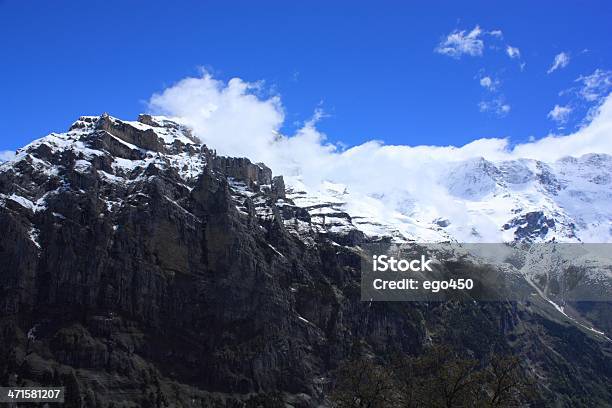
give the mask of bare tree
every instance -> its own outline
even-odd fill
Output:
[[[390,371],[368,359],[360,359],[347,362],[341,365],[336,372],[337,378],[337,383],[332,395],[332,399],[337,407],[342,408],[379,408],[394,407],[398,406],[399,399],[397,386]]]
[[[338,408],[368,408],[391,407],[414,408],[506,408],[523,406],[526,401],[533,400],[536,394],[533,384],[528,381],[517,357],[493,355],[486,364],[474,359],[461,357],[445,346],[433,346],[417,357],[396,354],[390,358],[390,363],[386,365],[379,365],[368,359],[358,359],[343,363],[336,372],[337,382],[332,398]]]
[[[533,398],[535,392],[533,384],[525,376],[518,357],[512,356],[505,356],[494,355],[485,371],[488,388],[488,398],[485,406],[493,408],[504,407],[512,407],[521,406],[524,400]]]
[[[480,377],[477,370],[478,364],[477,360],[460,358],[453,354],[449,348],[435,345],[420,357],[403,359],[402,367],[396,371],[398,378],[402,385],[402,406],[407,408],[428,407],[448,407],[469,406],[474,394],[473,389],[478,387]]]

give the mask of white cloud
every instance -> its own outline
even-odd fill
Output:
[[[565,106],[555,105],[553,109],[548,113],[547,117],[556,122],[560,124],[566,123],[573,109],[569,106]]]
[[[490,88],[492,86],[492,82],[491,78],[487,76],[480,79],[480,85],[486,88]]]
[[[13,151],[0,151],[0,162],[2,162],[10,160],[15,156],[15,152]]]
[[[263,100],[253,93],[261,87],[261,83],[250,83],[234,78],[225,83],[212,77],[209,73],[205,72],[201,78],[186,78],[161,93],[153,95],[149,102],[150,110],[182,118],[188,126],[192,127],[201,140],[218,150],[222,154],[231,154],[241,156],[250,156],[274,142],[274,132],[279,130],[284,120],[284,113],[278,96],[274,96]]]
[[[312,119],[290,136],[281,136],[277,133],[285,119],[280,97],[259,97],[253,94],[254,85],[237,78],[225,83],[206,74],[200,78],[187,78],[151,98],[150,105],[154,111],[176,117],[193,127],[197,136],[221,154],[248,157],[254,161],[262,161],[272,168],[275,174],[282,174],[289,180],[299,180],[308,191],[317,191],[325,181],[345,184],[350,191],[365,198],[384,194],[385,211],[405,211],[411,197],[428,191],[428,206],[460,221],[467,211],[451,197],[439,181],[457,162],[483,157],[492,161],[526,158],[551,162],[565,156],[578,156],[588,153],[612,153],[612,95],[608,95],[590,122],[575,133],[567,135],[552,135],[512,147],[507,139],[499,138],[479,139],[462,146],[427,146],[387,145],[379,141],[371,141],[342,150],[326,142],[326,137],[316,126],[321,111],[316,111]],[[491,106],[502,111],[511,109],[502,101],[497,101]],[[406,175],[410,175],[410,182],[406,182]]]
[[[551,66],[547,72],[549,74],[553,72],[558,69],[564,68],[565,67],[569,64],[570,60],[570,56],[568,53],[562,52],[555,56],[554,60]]]
[[[612,89],[612,71],[605,71],[597,68],[592,74],[585,76],[581,76],[575,80],[583,85],[578,92],[581,97],[590,102],[596,102],[607,96]]]
[[[510,112],[511,108],[509,104],[505,103],[504,98],[501,96],[494,99],[487,101],[483,101],[479,102],[479,108],[481,112],[490,112],[495,114],[500,117],[504,117]]]
[[[480,85],[485,88],[491,91],[495,91],[499,85],[499,81],[493,79],[489,76],[483,76],[479,81]]]
[[[255,85],[237,78],[225,83],[206,74],[199,78],[187,78],[151,98],[150,106],[154,113],[162,113],[177,117],[184,122],[192,126],[199,137],[222,154],[245,156],[260,160],[265,156],[269,157],[279,152],[278,147],[295,146],[298,140],[306,146],[311,142],[316,145],[290,152],[281,162],[300,162],[295,158],[305,152],[324,152],[335,157],[343,156],[348,152],[376,145],[386,148],[392,148],[375,141],[340,152],[325,141],[326,137],[316,129],[316,120],[322,115],[318,109],[315,113],[314,120],[308,121],[295,135],[280,137],[276,135],[284,120],[283,108],[279,95],[268,98],[258,97],[251,92]],[[567,155],[573,156],[588,153],[612,153],[612,102],[612,94],[608,94],[591,122],[572,135],[562,136],[550,135],[538,141],[517,146],[509,151],[506,139],[480,139],[462,147],[404,146],[392,146],[405,151],[427,151],[437,157],[450,159],[457,152],[457,159],[482,156],[495,160],[499,158],[535,158],[545,156],[551,161]],[[555,149],[549,149],[543,152],[535,147],[552,141],[558,144]],[[597,70],[593,75],[601,79],[604,71]],[[503,99],[498,98],[496,103],[504,106]],[[589,79],[592,75],[583,79],[591,84]]]
[[[520,158],[530,158],[548,161],[553,161],[566,156],[578,157],[585,154],[592,153],[599,153],[612,154],[612,139],[610,136],[612,133],[612,94],[608,94],[599,108],[598,108],[591,121],[573,134],[560,136],[558,135],[549,135],[535,142],[517,146],[509,152],[511,157]]]
[[[489,31],[489,34],[494,37],[501,39],[503,38],[503,32],[500,30],[493,30]]]
[[[481,27],[477,26],[468,33],[464,30],[460,31],[455,30],[451,33],[443,40],[438,45],[435,49],[436,52],[445,55],[459,59],[462,55],[481,56],[483,52],[484,44],[484,41],[480,38],[482,33]]]
[[[520,58],[520,50],[516,47],[515,47],[508,45],[506,49],[506,52],[507,54],[511,59]]]

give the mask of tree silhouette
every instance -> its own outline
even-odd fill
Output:
[[[335,407],[343,408],[367,408],[390,407],[413,408],[452,408],[457,407],[504,408],[524,406],[526,401],[532,400],[537,396],[533,384],[528,380],[518,358],[510,356],[493,355],[485,361],[460,357],[445,346],[434,346],[418,357],[396,355],[391,358],[390,363],[385,365],[377,364],[366,358],[350,360],[342,364],[336,372],[336,384],[331,397]]]
[[[390,371],[368,359],[360,359],[347,362],[341,365],[338,369],[336,374],[338,381],[334,392],[332,398],[338,408],[380,408],[396,406],[399,401],[398,388]]]

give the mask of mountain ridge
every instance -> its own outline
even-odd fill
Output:
[[[368,236],[389,236],[398,241],[416,241],[431,242],[449,240],[464,242],[507,242],[515,240],[542,242],[554,240],[565,242],[610,242],[612,238],[611,214],[606,203],[612,201],[611,184],[612,156],[604,154],[587,154],[578,158],[568,157],[549,163],[528,159],[494,162],[479,158],[449,163],[449,168],[439,176],[437,182],[448,192],[450,200],[457,204],[448,211],[459,214],[462,219],[455,220],[424,193],[424,197],[418,198],[400,187],[394,192],[370,194],[359,191],[359,187],[340,182],[325,181],[320,185],[305,185],[300,175],[283,176],[291,199],[309,212],[314,221],[327,217],[328,225],[322,224],[321,229],[356,229]],[[105,114],[99,117],[82,117],[74,123],[66,134],[50,134],[47,138],[70,138],[97,127],[97,132],[104,132],[111,122],[116,124],[113,134],[106,135],[106,142],[97,142],[99,147],[109,149],[115,156],[113,166],[119,170],[133,170],[134,166],[163,165],[174,166],[184,180],[197,176],[205,164],[201,156],[210,158],[217,153],[210,150],[194,136],[188,127],[168,118],[142,114],[137,121],[122,121]],[[169,155],[166,163],[156,162],[146,151]],[[46,142],[36,141],[18,152]],[[23,160],[19,153],[11,162]],[[142,140],[134,140],[134,135],[141,134]],[[216,168],[230,165],[219,163]],[[346,214],[338,218],[333,216],[340,213]],[[182,151],[182,146],[186,146],[189,151]]]

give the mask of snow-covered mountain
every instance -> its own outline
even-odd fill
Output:
[[[396,241],[432,242],[454,240],[461,242],[505,242],[517,240],[533,242],[559,241],[564,242],[612,242],[612,157],[604,154],[588,154],[580,157],[568,157],[549,163],[531,159],[520,159],[508,161],[491,161],[481,158],[450,162],[441,167],[431,181],[431,189],[417,195],[400,185],[392,190],[375,193],[363,192],[358,185],[350,185],[327,180],[316,186],[304,184],[302,175],[285,175],[286,198],[279,198],[278,206],[291,206],[309,214],[309,222],[291,219],[284,222],[298,234],[308,231],[338,235],[362,233],[371,238],[390,237]],[[71,156],[75,158],[74,167],[79,172],[92,172],[92,163],[99,162],[104,164],[98,171],[109,185],[130,186],[156,169],[173,168],[189,186],[210,162],[212,151],[201,144],[188,128],[167,118],[141,115],[138,121],[124,121],[104,115],[99,117],[81,117],[64,133],[54,133],[33,142],[18,151],[15,158],[1,165],[0,172],[16,172],[17,178],[24,166],[33,168],[35,176],[41,178],[60,175],[63,169],[45,158],[49,155]],[[47,199],[63,186],[51,184],[29,191],[22,186],[9,194],[0,193],[0,203],[11,201],[35,211],[43,210]],[[237,198],[255,194],[237,181],[232,187]],[[271,213],[272,209],[261,201],[258,210],[261,217]],[[405,186],[424,181],[413,179],[409,173],[405,175]],[[100,136],[111,125],[115,131]],[[122,204],[108,201],[108,207]],[[118,128],[125,137],[117,137]]]
[[[221,156],[197,139],[186,126],[168,118],[142,115],[134,122],[103,115],[80,117],[66,133],[50,134],[18,150],[14,158],[0,165],[0,343],[0,348],[16,351],[0,359],[0,374],[42,385],[57,374],[73,393],[72,401],[94,394],[115,404],[132,400],[134,406],[152,406],[150,399],[182,400],[182,406],[225,406],[226,400],[245,401],[255,395],[279,391],[292,406],[326,406],[336,367],[358,350],[381,359],[392,349],[410,354],[434,343],[458,345],[465,354],[486,356],[494,350],[507,350],[525,359],[524,375],[535,376],[546,398],[580,398],[594,406],[609,399],[609,339],[612,332],[608,302],[585,302],[593,292],[606,301],[612,284],[609,258],[552,256],[540,246],[499,266],[499,271],[526,290],[524,303],[501,295],[498,302],[477,302],[470,292],[466,302],[362,302],[362,262],[369,246],[394,247],[393,243],[435,241],[456,241],[449,245],[464,251],[464,241],[610,241],[610,156],[590,155],[548,163],[532,160],[490,162],[482,159],[443,162],[428,176],[406,172],[403,183],[370,175],[366,189],[338,173],[321,182],[302,170],[275,177],[268,166],[242,158]],[[437,260],[480,268],[479,258],[467,258],[459,250]],[[575,359],[575,349],[585,350],[581,359]]]
[[[352,224],[369,235],[391,235],[399,240],[431,241],[452,240],[463,242],[506,242],[516,240],[539,242],[554,240],[566,242],[611,242],[612,235],[612,157],[604,154],[589,154],[577,158],[569,157],[550,163],[529,159],[495,162],[481,158],[452,163],[439,175],[437,187],[442,187],[448,195],[443,207],[436,206],[439,201],[426,192],[418,197],[400,189],[390,193],[391,201],[384,195],[366,195],[353,193],[351,186],[326,181],[319,189],[309,191],[297,178],[284,178],[290,189],[290,195],[298,205],[311,209],[312,215],[330,216],[339,211],[347,211],[352,217]],[[328,228],[348,227],[332,217],[327,217]],[[403,194],[403,205],[397,205],[397,196]],[[406,174],[406,183],[411,183],[410,174]]]

